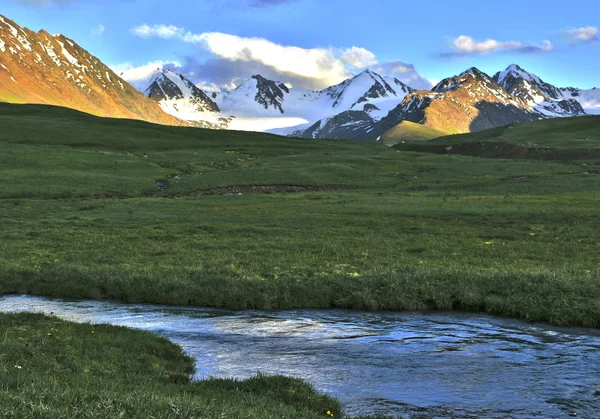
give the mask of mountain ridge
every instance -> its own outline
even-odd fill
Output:
[[[72,40],[62,35],[50,35],[45,29],[37,32],[21,27],[11,20],[0,14],[0,100],[7,102],[48,104],[68,107],[95,115],[144,120],[165,125],[187,125],[185,122],[165,113],[151,100],[124,81],[107,66]]]

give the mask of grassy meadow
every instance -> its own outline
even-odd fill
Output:
[[[570,160],[487,159],[449,154],[407,152],[365,142],[292,139],[254,133],[226,132],[157,126],[136,121],[102,119],[60,108],[0,104],[0,292],[88,298],[112,298],[124,301],[240,308],[345,308],[375,310],[416,310],[425,309],[478,311],[568,326],[600,327],[600,179],[594,161]],[[569,133],[564,131],[565,147],[569,146]],[[160,191],[156,181],[169,187]]]

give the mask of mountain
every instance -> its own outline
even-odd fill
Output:
[[[528,72],[517,65],[513,64],[503,71],[496,74],[493,79],[506,89],[512,95],[519,98],[545,115],[553,117],[570,116],[580,116],[589,113],[600,113],[600,91],[596,89],[592,90],[585,90],[573,88],[558,88],[544,81],[534,74]]]
[[[290,136],[305,138],[353,139],[364,139],[368,138],[375,125],[375,121],[367,112],[363,111],[349,110],[340,113],[334,116],[322,119],[309,127],[310,128],[293,131]]]
[[[143,67],[143,75],[136,69],[124,71],[120,77],[98,59],[63,35],[51,35],[42,30],[35,33],[0,15],[0,101],[59,105],[101,116],[139,119],[162,124],[270,132],[277,134],[311,138],[352,138],[381,141],[388,144],[413,138],[423,139],[443,134],[468,133],[509,124],[547,118],[579,116],[600,113],[600,89],[558,88],[514,64],[491,77],[475,68],[443,80],[430,90],[414,90],[396,78],[382,76],[370,70],[366,70],[334,86],[321,90],[306,90],[256,74],[229,91],[206,91],[182,75],[173,71]]]
[[[90,54],[70,39],[62,35],[51,35],[43,30],[36,32],[21,27],[11,20],[0,15],[0,101],[16,103],[29,103],[48,104],[68,107],[99,116],[138,119],[156,123],[172,125],[184,125],[185,123],[165,113],[151,100],[124,81],[98,59]]]
[[[370,123],[363,117],[354,116],[353,121],[342,120],[339,127],[331,126],[333,119],[320,121],[307,130],[294,132],[293,136],[306,137],[313,136],[322,137],[321,131],[314,130],[315,126],[328,126],[327,133],[334,134],[336,138],[343,138],[348,130],[352,131],[352,138],[361,138],[367,140],[383,139],[389,144],[411,138],[407,134],[419,131],[413,126],[406,124],[401,128],[394,128],[404,122],[422,125],[426,129],[420,130],[419,137],[441,134],[463,133],[482,130],[516,122],[533,121],[544,116],[523,101],[509,94],[506,90],[487,75],[474,67],[456,76],[443,80],[430,91],[414,91],[405,96],[402,102],[393,109],[384,117],[378,121],[374,120]]]
[[[517,97],[511,95],[501,86],[486,74],[474,67],[457,76],[445,79],[439,83],[430,91],[422,91],[416,92],[406,97],[402,104],[391,112],[381,122],[380,131],[386,131],[403,120],[421,124],[428,127],[448,133],[463,133],[482,130],[515,122],[524,122],[538,119],[542,116]]]
[[[150,98],[156,101],[167,113],[186,120],[214,122],[226,118],[228,127],[234,129],[256,129],[276,131],[281,134],[287,134],[299,127],[308,128],[312,122],[327,118],[332,118],[347,111],[363,112],[367,115],[360,118],[378,120],[382,118],[414,90],[395,78],[383,77],[374,72],[367,70],[339,84],[320,91],[316,91],[291,87],[282,82],[268,79],[260,75],[255,75],[242,83],[233,90],[224,92],[204,92],[182,75],[171,71],[158,70],[146,80],[146,87],[137,87]],[[120,75],[127,80],[140,76],[126,71]],[[183,84],[185,88],[175,87]]]
[[[588,114],[600,114],[600,89],[585,90],[573,88],[557,88],[516,65],[512,65],[492,78],[474,67],[456,76],[444,79],[429,91],[410,91],[401,102],[380,119],[369,118],[366,113],[362,114],[342,112],[334,117],[328,117],[292,132],[292,136],[312,138],[326,137],[337,138],[359,138],[367,140],[378,140],[386,144],[393,144],[407,140],[420,140],[436,138],[442,135],[475,132],[514,123],[532,121],[549,118],[582,116]]]
[[[220,112],[218,105],[204,92],[182,76],[174,72],[168,71],[157,71],[145,93],[151,99],[159,103],[163,109],[171,107],[174,112],[178,112],[184,115],[188,113],[209,112]]]
[[[332,102],[331,108],[343,111],[349,110],[358,111],[363,111],[371,115],[376,120],[386,116],[388,112],[392,109],[408,94],[415,90],[395,78],[387,77],[383,77],[376,73],[369,70],[366,70],[356,76],[341,83],[319,92]]]

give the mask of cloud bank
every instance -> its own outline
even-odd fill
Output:
[[[453,40],[451,44],[452,51],[442,53],[441,56],[446,57],[456,57],[487,54],[496,52],[509,51],[526,54],[537,53],[546,53],[554,50],[554,46],[549,40],[545,40],[539,45],[526,44],[516,41],[498,41],[493,39],[489,39],[478,42],[471,37],[466,35],[461,35]]]
[[[196,45],[205,51],[211,54],[212,58],[202,62],[193,57],[187,57],[181,70],[195,81],[200,79],[204,82],[229,88],[233,87],[253,74],[260,74],[265,77],[292,84],[293,86],[316,90],[340,83],[364,68],[378,68],[383,74],[393,74],[408,84],[416,84],[417,89],[431,87],[431,83],[416,73],[414,66],[400,62],[380,64],[375,54],[367,49],[355,46],[347,48],[324,47],[308,48],[278,44],[267,39],[256,37],[244,37],[218,32],[193,33],[177,26],[160,24],[150,25],[144,24],[131,29],[133,34],[142,38],[174,39]],[[406,71],[397,71],[401,68]]]
[[[590,43],[598,41],[598,33],[599,31],[597,27],[589,26],[588,27],[572,28],[566,30],[565,33],[569,41],[573,43]]]

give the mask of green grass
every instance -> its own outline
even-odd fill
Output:
[[[442,137],[435,141],[446,144],[455,144],[467,142],[492,141],[501,141],[533,148],[539,147],[544,148],[561,148],[570,149],[575,148],[596,149],[600,148],[600,116],[588,116],[584,117],[559,118],[515,124],[478,132]]]
[[[242,308],[344,308],[378,310],[411,310],[428,309],[481,311],[562,325],[600,327],[600,193],[600,178],[593,163],[490,159],[400,151],[365,142],[291,139],[259,134],[155,126],[143,122],[102,119],[55,107],[0,105],[0,224],[0,292],[91,298],[114,298],[126,301]],[[264,186],[264,192],[282,191],[271,185],[305,186],[294,193],[253,193],[252,185]],[[154,182],[165,181],[170,187],[161,193]]]
[[[412,140],[406,143],[397,144],[393,146],[397,150],[435,153],[440,154],[449,153],[479,157],[571,162],[582,162],[596,166],[600,166],[600,116],[587,116],[583,117],[551,119],[510,125],[473,133],[443,136],[429,141],[418,141]]]
[[[431,140],[448,134],[446,132],[408,121],[403,121],[384,133],[381,138],[382,143],[389,146],[394,145],[403,141],[424,141]]]
[[[213,379],[197,382],[190,381],[190,375],[194,368],[194,362],[177,346],[164,339],[145,332],[107,325],[75,324],[36,314],[1,314],[0,320],[0,415],[4,418],[164,418],[328,418],[326,411],[332,411],[336,417],[341,416],[339,402],[319,394],[308,384],[300,380],[278,376],[270,377],[261,376],[243,381]]]

